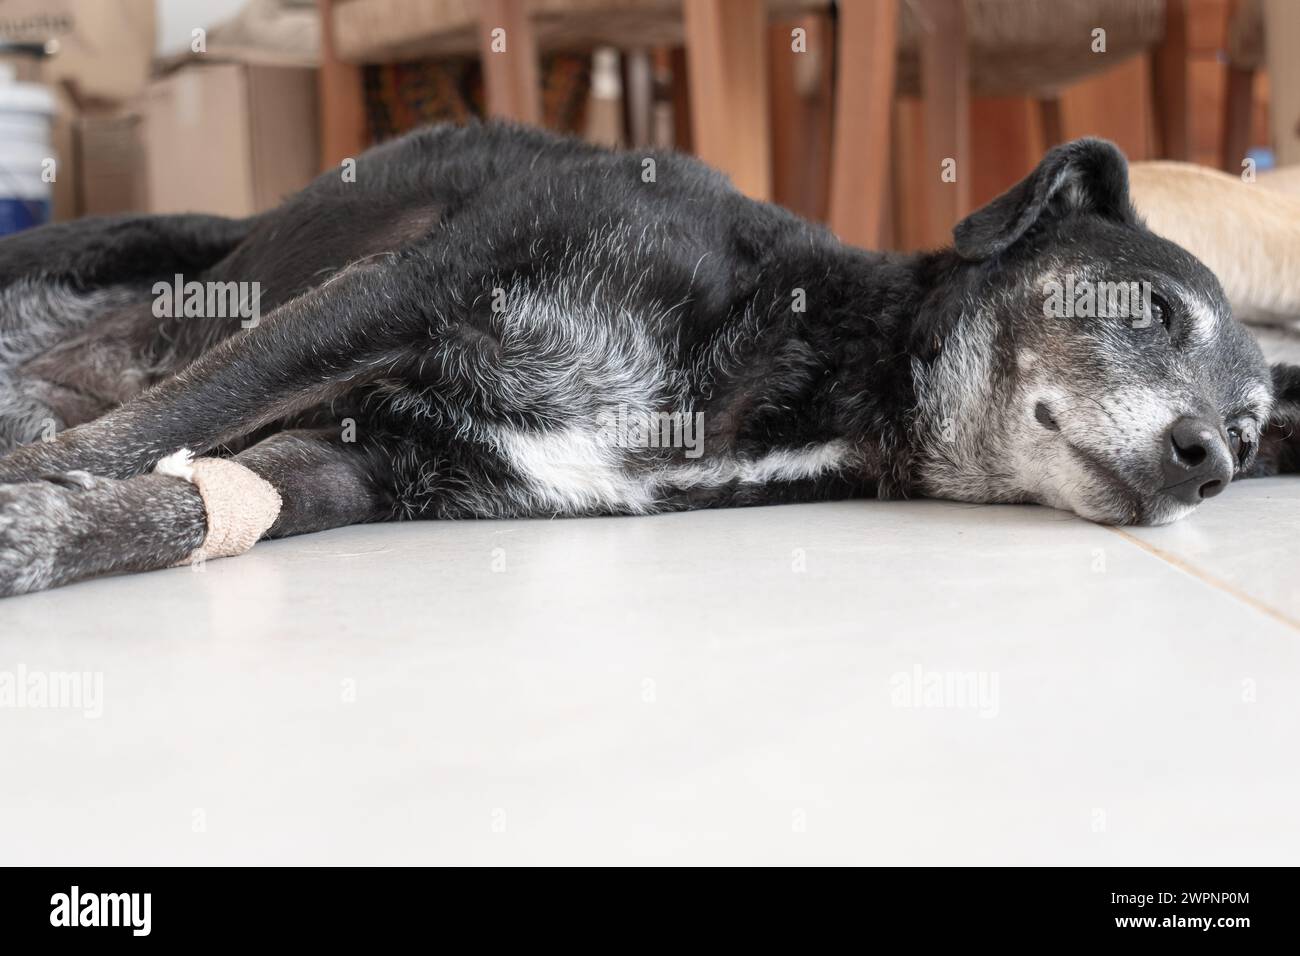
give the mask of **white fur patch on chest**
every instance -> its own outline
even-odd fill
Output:
[[[798,448],[777,449],[757,459],[730,458],[693,465],[672,467],[659,473],[657,480],[663,486],[680,489],[704,487],[721,487],[733,482],[750,485],[811,479],[827,475],[847,466],[852,456],[847,442],[837,440]]]
[[[529,432],[507,427],[492,429],[493,443],[515,471],[525,478],[528,498],[539,506],[555,513],[572,513],[598,511],[645,513],[652,510],[653,499],[644,483],[626,474],[623,465],[623,450],[611,444],[593,429],[571,426],[550,432]]]
[[[549,432],[529,432],[505,427],[493,429],[491,442],[526,484],[519,492],[528,508],[554,514],[622,513],[643,514],[654,512],[667,495],[677,491],[722,488],[733,484],[754,485],[819,478],[848,467],[855,458],[848,444],[839,440],[794,448],[777,449],[757,458],[725,458],[663,467],[646,472],[630,468],[630,452],[611,444],[596,430],[573,426]]]

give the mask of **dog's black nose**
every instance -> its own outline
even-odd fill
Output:
[[[1195,504],[1221,493],[1233,477],[1232,457],[1226,442],[1216,425],[1207,419],[1186,416],[1174,421],[1166,434],[1163,469],[1166,484],[1164,490],[1179,500],[1189,504]]]

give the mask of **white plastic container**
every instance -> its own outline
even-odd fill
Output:
[[[52,200],[52,176],[57,174],[51,142],[51,126],[56,105],[50,91],[40,85],[6,82],[0,75],[0,236],[50,221]]]

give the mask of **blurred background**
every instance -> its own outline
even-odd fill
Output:
[[[685,149],[726,171],[743,191],[827,223],[846,240],[869,246],[906,249],[942,244],[955,221],[1023,176],[1051,144],[1083,135],[1110,137],[1135,160],[1169,157],[1239,172],[1248,158],[1259,168],[1300,162],[1300,2],[1286,0],[658,0],[0,0],[0,232],[91,214],[194,211],[244,215],[272,206],[319,172],[420,124],[497,115],[616,145]]]

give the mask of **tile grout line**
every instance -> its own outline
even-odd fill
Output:
[[[1229,583],[1220,579],[1176,556],[1117,527],[1105,526],[1111,531],[1165,562],[1242,602],[1297,631],[1300,631],[1300,622]]]

